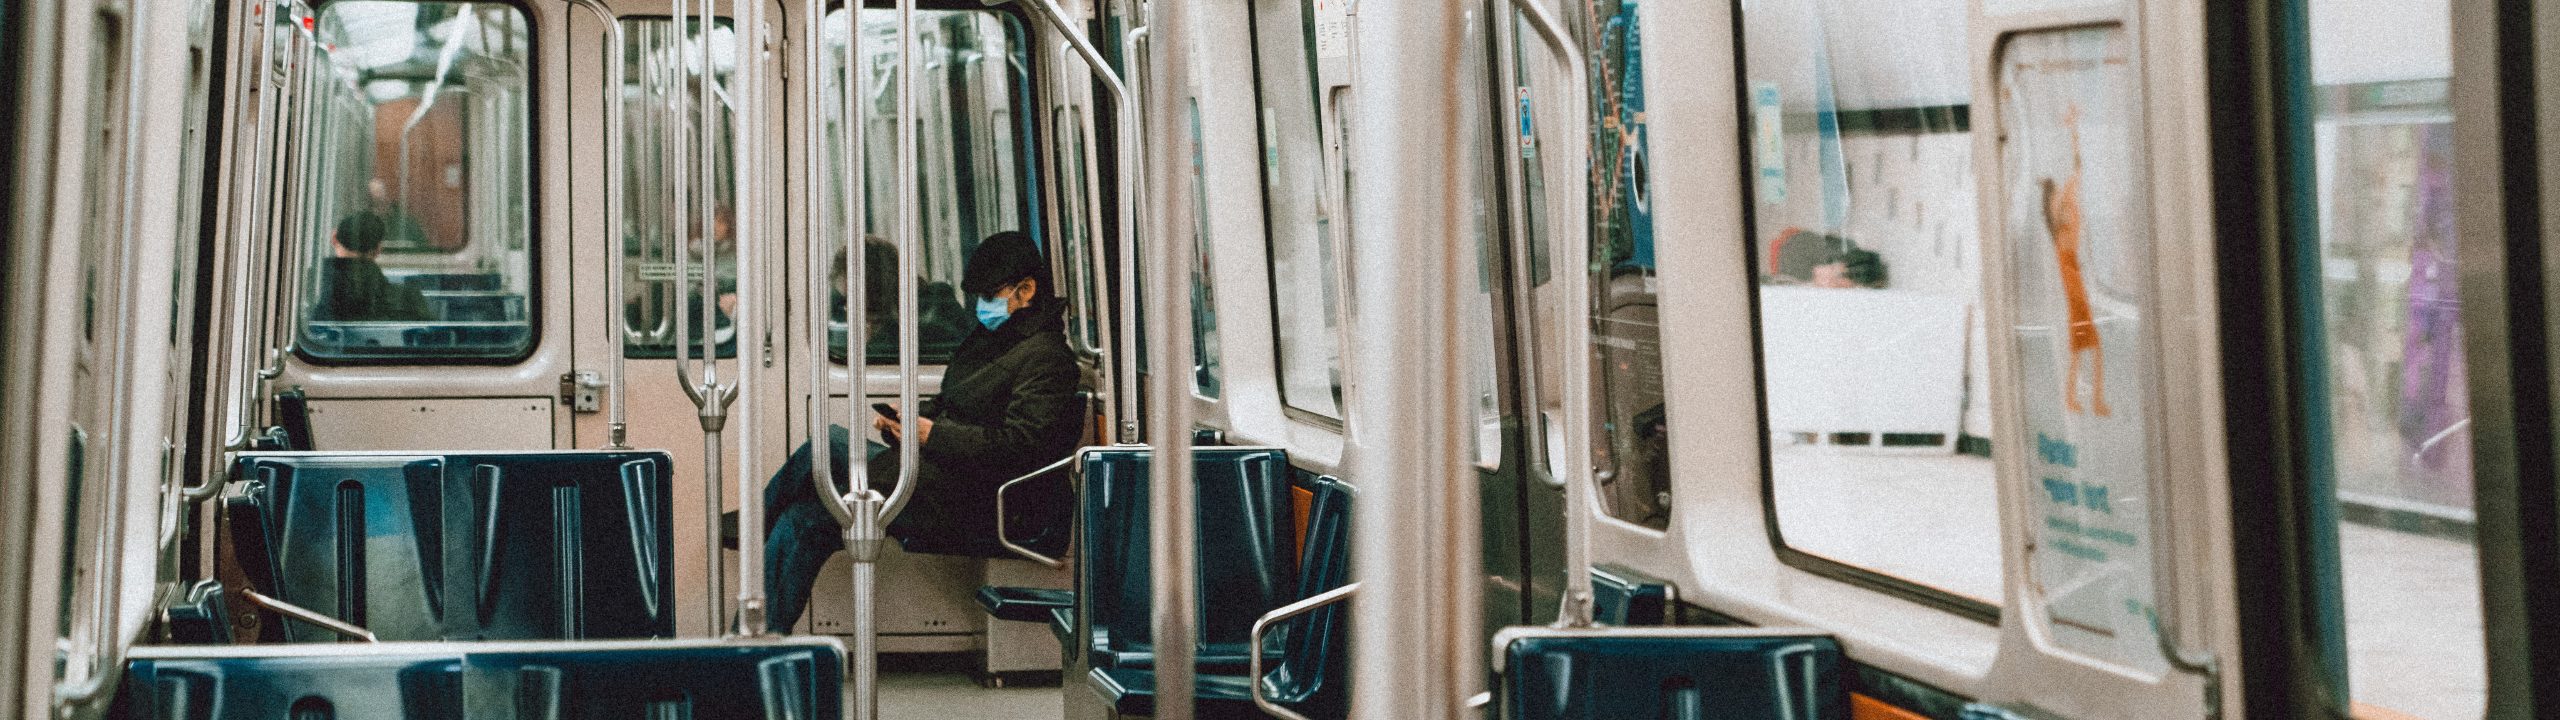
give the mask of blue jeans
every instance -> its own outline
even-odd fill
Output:
[[[768,599],[768,630],[777,634],[788,634],[806,607],[824,563],[833,554],[843,548],[843,529],[823,504],[809,478],[812,471],[811,447],[804,443],[768,481],[764,494],[767,528],[765,593]],[[835,487],[842,491],[849,484],[849,432],[842,426],[830,426],[830,466]],[[879,455],[887,447],[876,442],[868,442],[866,461]],[[876,472],[871,478],[876,490],[882,479]],[[894,473],[887,481],[894,484]]]

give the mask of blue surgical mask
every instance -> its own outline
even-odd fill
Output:
[[[996,329],[1009,320],[1011,312],[1008,299],[1000,295],[994,296],[982,296],[977,300],[975,310],[977,318],[983,327],[991,331]]]

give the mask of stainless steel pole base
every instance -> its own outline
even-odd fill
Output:
[[[878,669],[876,573],[879,551],[885,539],[885,527],[879,518],[887,499],[866,487],[856,490],[847,497],[846,505],[852,509],[852,523],[845,528],[846,550],[851,561],[854,603],[853,640],[850,652],[850,713],[853,720],[876,720],[878,713],[877,683]]]

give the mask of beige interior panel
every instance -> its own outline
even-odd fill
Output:
[[[315,449],[341,451],[389,450],[420,451],[536,450],[553,448],[553,399],[545,397],[524,398],[342,399],[311,399],[309,404]]]

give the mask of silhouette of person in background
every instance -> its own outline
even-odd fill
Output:
[[[396,321],[417,322],[436,320],[424,295],[417,289],[388,280],[375,260],[387,233],[388,224],[382,216],[370,211],[349,216],[339,222],[332,237],[333,256],[324,260],[321,268],[319,294],[311,319],[322,321]]]

